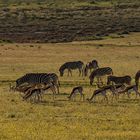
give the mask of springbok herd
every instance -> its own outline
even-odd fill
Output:
[[[130,94],[133,90],[134,91],[136,95],[136,99],[138,95],[140,98],[140,94],[138,90],[138,87],[140,75],[140,70],[136,72],[135,79],[135,83],[133,86],[131,83],[131,76],[127,75],[126,75],[119,77],[114,75],[113,72],[112,68],[108,67],[99,67],[97,60],[93,60],[85,65],[82,61],[67,62],[60,66],[59,71],[61,76],[65,75],[64,74],[65,70],[68,70],[68,76],[71,75],[72,77],[72,70],[74,70],[78,69],[79,71],[79,76],[88,76],[89,74],[89,81],[90,85],[96,84],[97,88],[96,91],[95,89],[91,98],[87,98],[87,101],[92,102],[94,99],[94,102],[97,95],[102,95],[106,101],[107,103],[108,101],[108,93],[110,92],[112,96],[112,102],[115,97],[116,101],[118,99],[120,94],[127,94],[128,98],[130,98]],[[44,92],[50,89],[52,91],[53,95],[53,100],[55,100],[55,94],[58,93],[59,95],[59,90],[60,84],[58,76],[54,73],[28,73],[23,76],[17,79],[16,82],[16,86],[11,86],[10,84],[10,90],[15,91],[22,93],[22,98],[27,101],[28,100],[33,102],[37,102],[42,101],[42,96]],[[83,97],[83,101],[85,100],[85,96],[83,93],[83,87],[79,85],[73,88],[70,95],[68,97],[69,100],[74,99],[78,92],[80,95],[82,100]],[[101,79],[105,76],[107,82],[106,83]],[[95,78],[97,79],[96,81],[95,83]]]

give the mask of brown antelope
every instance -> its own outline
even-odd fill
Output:
[[[136,85],[131,85],[125,88],[125,89],[118,92],[120,94],[125,93],[123,94],[127,93],[128,98],[130,98],[129,93],[130,95],[131,91],[134,91],[136,95],[136,97],[135,97],[136,99],[138,94],[140,98],[140,94],[138,90],[138,86]]]
[[[123,85],[109,85],[105,86],[94,91],[93,94],[89,100],[89,98],[87,99],[90,103],[93,99],[95,100],[97,95],[101,95],[105,97],[104,98],[107,102],[108,103],[107,91],[110,90],[112,94],[112,102],[115,96],[117,100],[118,90],[120,90],[120,88],[124,88]]]
[[[83,87],[81,86],[77,86],[79,87],[74,87],[70,95],[68,97],[70,101],[72,98],[75,98],[77,93],[80,93],[80,101],[82,97],[84,102],[84,100]]]
[[[52,84],[47,85],[49,84],[45,85],[46,84],[34,84],[25,92],[25,96],[23,98],[24,100],[28,100],[26,99],[33,97],[31,96],[35,95],[35,100],[37,95],[38,99],[39,102],[41,98],[42,99],[41,93],[46,90],[51,89],[53,93],[53,101],[54,99],[55,94],[56,94],[54,85]]]

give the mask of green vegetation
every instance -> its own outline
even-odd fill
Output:
[[[71,8],[83,6],[107,6],[118,5],[127,4],[125,5],[129,4],[131,5],[136,4],[140,4],[140,1],[138,0],[122,0],[124,1],[120,0],[29,0],[31,1],[27,0],[0,0],[0,6],[2,7],[25,8],[37,8],[41,7],[56,8]]]

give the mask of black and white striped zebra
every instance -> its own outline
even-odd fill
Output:
[[[113,70],[109,67],[102,67],[104,68],[99,68],[95,70],[91,73],[89,77],[90,81],[90,85],[92,85],[95,78],[96,77],[99,83],[99,79],[103,76],[108,75],[113,75]]]
[[[89,69],[91,74],[91,71],[99,68],[97,60],[92,60],[92,61],[87,63],[84,69],[84,76],[87,76],[88,75],[88,71]]]
[[[107,85],[111,84],[111,81],[113,85],[114,83],[117,84],[125,84],[130,85],[131,83],[131,76],[128,75],[120,77],[111,75],[112,76],[108,76],[107,81]]]
[[[67,62],[60,66],[62,67],[59,68],[60,76],[63,76],[64,74],[64,72],[67,68],[68,72],[68,77],[70,72],[71,76],[72,76],[72,70],[78,69],[79,71],[79,77],[82,73],[82,71],[84,64],[82,61],[75,61],[71,62]]]
[[[36,84],[40,83],[47,84],[53,83],[53,85],[57,88],[58,94],[59,92],[59,85],[60,85],[58,77],[55,73],[27,73],[27,74],[23,76],[16,80],[16,87],[17,87],[21,85],[26,83],[29,84]]]
[[[137,88],[139,84],[140,74],[140,70],[136,73],[135,77],[135,81]]]

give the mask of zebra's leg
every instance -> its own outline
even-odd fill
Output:
[[[59,90],[59,85],[58,84],[56,85],[57,91],[58,95],[60,93]]]
[[[91,67],[90,69],[90,74],[91,72]]]
[[[79,78],[81,75],[81,69],[79,69]]]
[[[54,101],[55,97],[56,92],[54,86],[51,86],[51,89],[53,93],[53,99]]]
[[[70,68],[70,72],[72,78],[72,70]]]
[[[69,78],[69,68],[68,71],[68,75],[67,75]]]

